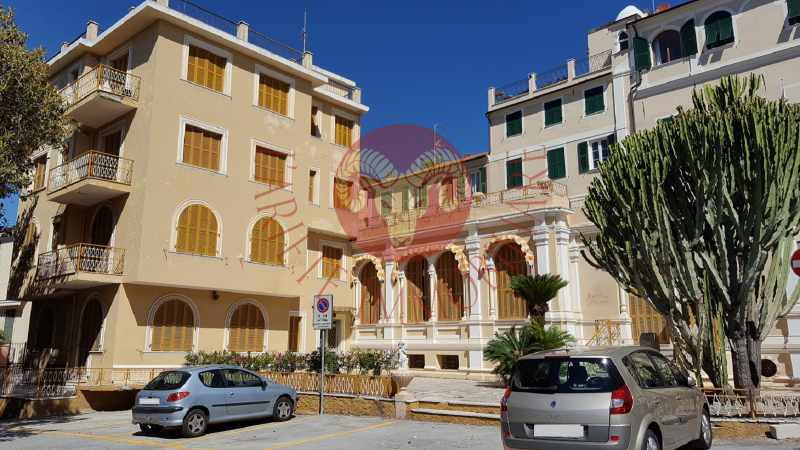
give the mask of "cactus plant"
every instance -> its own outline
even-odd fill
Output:
[[[728,77],[694,92],[690,109],[680,110],[675,119],[631,136],[618,145],[591,185],[584,207],[588,218],[598,227],[598,234],[587,238],[587,260],[610,273],[627,290],[646,297],[671,320],[677,344],[685,351],[696,374],[702,366],[716,383],[725,383],[719,371],[725,366],[720,340],[713,336],[722,329],[731,345],[736,388],[757,388],[760,362],[760,344],[780,314],[785,313],[797,299],[797,292],[788,297],[784,291],[791,238],[800,232],[800,129],[800,108],[783,100],[769,101],[758,95],[764,88],[763,78],[752,75],[746,78]]]

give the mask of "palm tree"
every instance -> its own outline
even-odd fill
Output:
[[[557,296],[559,290],[569,284],[558,275],[544,274],[535,276],[525,275],[519,275],[512,278],[510,285],[516,295],[524,299],[527,305],[529,315],[533,321],[543,324],[545,314],[549,309],[548,302]]]
[[[567,332],[563,331],[556,327],[545,328],[541,323],[533,322],[517,330],[515,326],[503,333],[496,333],[494,338],[488,343],[484,351],[484,357],[495,364],[494,373],[499,375],[507,385],[517,363],[521,357],[534,352],[562,348],[575,341],[574,337]]]

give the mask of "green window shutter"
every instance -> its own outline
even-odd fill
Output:
[[[522,159],[514,159],[516,160],[507,161],[506,165],[507,173],[506,172],[507,180],[507,188],[514,188],[522,186],[523,177],[522,170]]]
[[[583,174],[589,171],[589,159],[588,142],[580,142],[577,148],[579,168],[579,173]]]
[[[556,148],[558,149],[549,150],[547,154],[548,168],[548,175],[551,180],[564,178],[566,175],[566,170],[564,152],[564,148]]]
[[[479,170],[480,183],[479,186],[479,192],[481,192],[485,194],[487,191],[486,169],[487,168],[483,167],[482,166]]]
[[[800,0],[787,0],[788,6],[788,18],[789,24],[794,25],[800,23]]]
[[[401,210],[406,212],[409,208],[409,202],[410,194],[407,188],[402,191],[402,201]]]
[[[545,103],[544,107],[545,111],[545,126],[549,126],[562,123],[563,119],[562,108],[562,99],[558,99]]]
[[[637,36],[634,40],[634,51],[635,67],[637,71],[649,70],[652,66],[652,61],[649,42],[645,39]]]
[[[466,197],[466,178],[463,176],[456,179],[456,189],[457,189],[456,193],[457,197],[455,197],[459,200],[464,200]]]
[[[381,215],[385,216],[389,215],[392,211],[392,192],[385,192],[381,194]]]
[[[616,144],[617,140],[616,138],[616,134],[610,134],[607,138],[608,146],[609,150],[609,154],[613,151],[612,147]]]
[[[509,137],[516,136],[522,134],[522,111],[518,111],[511,114],[506,115],[506,136]]]
[[[596,113],[601,112],[605,110],[604,99],[604,90],[602,86],[590,89],[584,92],[585,99],[585,115],[590,115]]]
[[[422,186],[424,187],[417,188],[418,201],[419,207],[424,209],[428,207],[428,193],[427,186]]]
[[[706,41],[706,48],[711,49],[733,42],[734,36],[732,21],[732,17],[729,13],[722,11],[718,11],[707,18],[705,23]]]
[[[680,32],[681,38],[681,42],[684,56],[693,56],[698,52],[694,18],[683,25]]]

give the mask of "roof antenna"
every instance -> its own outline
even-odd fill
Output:
[[[308,49],[308,34],[309,36],[308,29],[308,9],[304,7],[304,19],[302,32],[303,50],[304,54]]]

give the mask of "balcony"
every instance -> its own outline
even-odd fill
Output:
[[[129,193],[131,188],[133,161],[110,154],[93,151],[89,151],[80,155],[72,160],[50,170],[48,186],[48,199],[57,203],[89,206],[105,200]]]
[[[137,76],[104,65],[100,65],[83,75],[60,91],[65,107],[65,114],[81,124],[92,128],[96,128],[117,118],[135,109],[139,97],[140,80]]]
[[[120,277],[123,273],[125,249],[81,243],[66,246],[55,251],[40,254],[38,258],[36,277],[37,284],[44,284],[53,287],[80,289],[107,284],[120,283]]]

